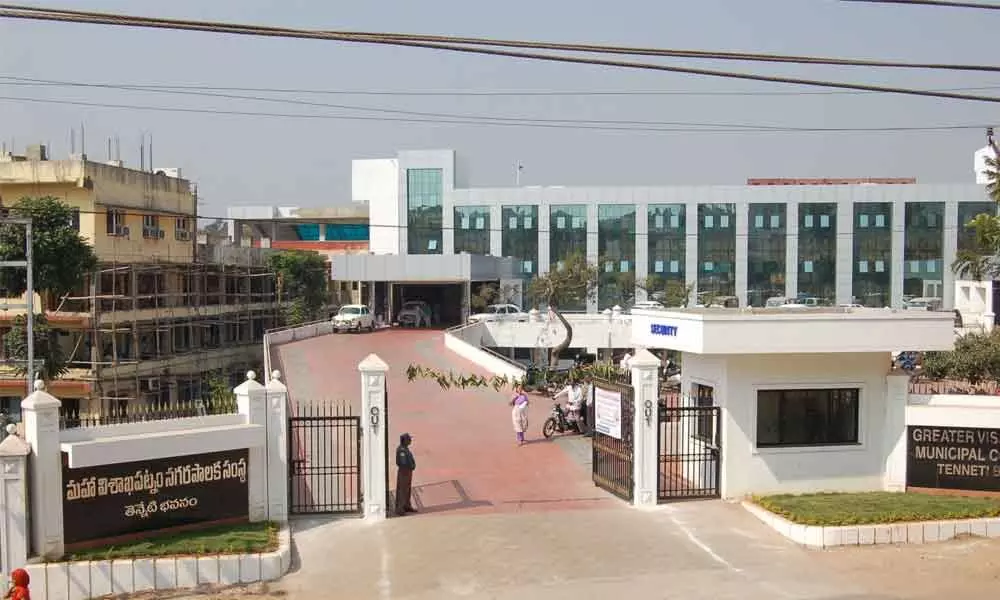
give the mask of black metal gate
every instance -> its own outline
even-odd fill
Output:
[[[719,406],[684,406],[678,394],[666,398],[666,402],[660,405],[658,435],[659,457],[658,502],[696,498],[716,498],[720,496],[721,466],[720,424],[721,412]]]
[[[628,374],[623,372],[608,379],[594,379],[595,391],[592,399],[595,405],[593,426],[592,455],[593,481],[599,487],[623,499],[632,502],[634,493],[634,479],[633,462],[634,452],[633,419],[634,408],[633,391]]]
[[[302,403],[290,403],[289,430],[289,511],[292,515],[315,514],[363,514],[361,466],[362,452],[361,447],[362,425],[360,416],[352,415],[349,407],[328,403]]]

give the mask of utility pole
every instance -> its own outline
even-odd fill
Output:
[[[26,368],[26,374],[27,394],[31,394],[34,390],[35,372],[34,349],[34,322],[35,318],[34,307],[33,256],[33,241],[32,220],[28,218],[13,218],[5,216],[0,216],[0,225],[11,225],[24,227],[25,233],[25,260],[17,261],[0,261],[0,268],[7,268],[26,269],[26,282],[25,305],[5,305],[11,308],[24,308],[26,312],[27,361]]]

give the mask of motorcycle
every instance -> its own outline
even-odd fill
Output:
[[[570,419],[561,405],[557,402],[555,402],[551,413],[544,423],[542,430],[543,435],[546,439],[550,438],[556,433],[582,433],[578,421]]]

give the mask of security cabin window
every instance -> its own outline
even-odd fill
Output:
[[[757,401],[757,444],[758,448],[779,447],[847,445],[859,443],[859,400],[860,394],[858,389],[798,389],[794,390],[759,390]]]

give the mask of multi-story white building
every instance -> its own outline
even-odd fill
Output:
[[[436,270],[430,256],[463,254],[513,258],[516,275],[524,278],[556,268],[570,254],[581,253],[600,266],[599,296],[586,308],[605,309],[621,297],[617,284],[652,278],[685,282],[701,293],[738,297],[740,305],[763,305],[768,297],[814,297],[839,304],[856,303],[877,307],[901,305],[905,297],[935,297],[948,309],[954,305],[954,278],[951,267],[959,247],[972,243],[973,235],[966,225],[976,214],[996,212],[981,183],[925,185],[910,179],[824,180],[749,180],[747,185],[598,187],[531,186],[502,188],[472,188],[465,185],[463,169],[453,150],[398,152],[396,159],[354,160],[352,171],[353,200],[369,204],[371,253],[397,255],[398,269],[387,268],[387,257],[378,257],[378,273],[364,267],[370,256],[334,257],[334,272],[362,280],[373,277],[390,282],[444,280],[424,269]],[[487,279],[508,277],[500,271]]]

